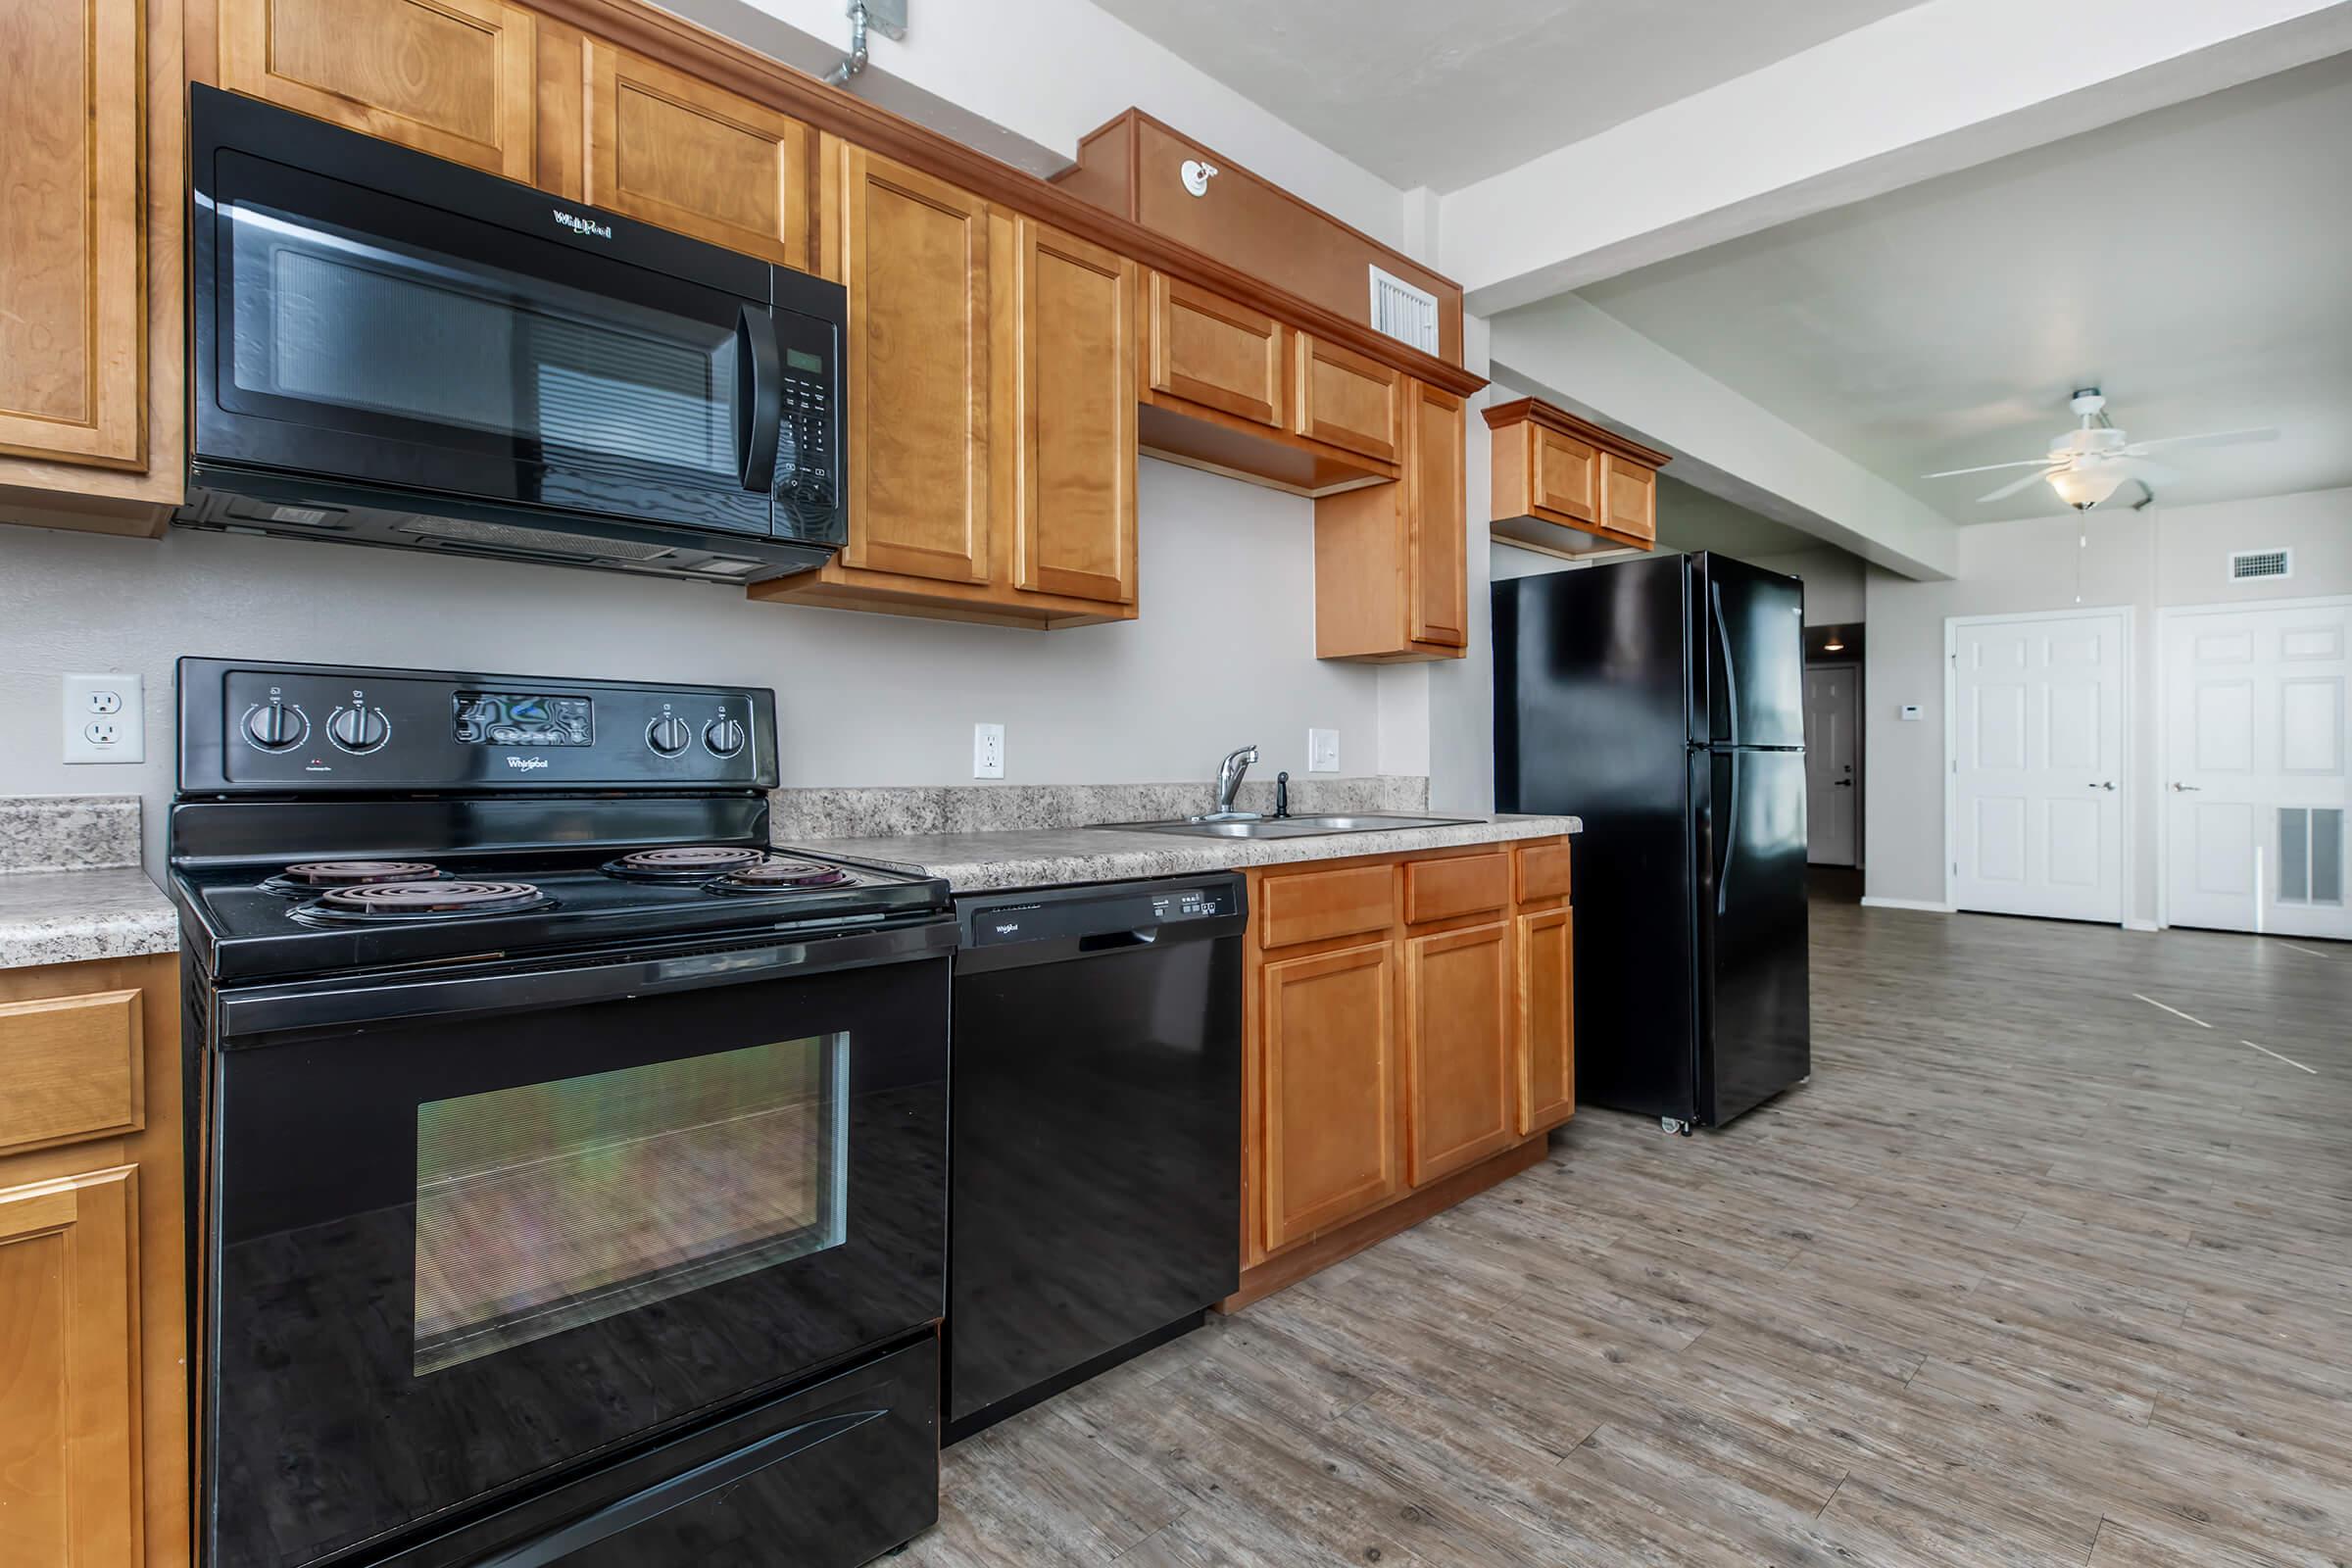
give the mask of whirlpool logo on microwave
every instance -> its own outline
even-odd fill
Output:
[[[579,235],[609,239],[612,237],[612,230],[611,226],[560,209],[551,209],[552,216],[558,223],[570,229]]]

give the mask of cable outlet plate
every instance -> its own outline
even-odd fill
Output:
[[[975,723],[973,739],[973,778],[1002,778],[1004,774],[1004,728],[1002,723]]]
[[[144,761],[144,712],[142,676],[134,673],[67,674],[62,678],[62,759],[68,764],[106,763],[135,763]]]

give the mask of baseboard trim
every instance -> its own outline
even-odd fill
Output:
[[[2123,922],[2123,928],[2133,931],[2154,932],[2164,929],[2156,920],[2129,918]]]
[[[1916,912],[1950,913],[1956,912],[1955,906],[1947,903],[1870,896],[1865,896],[1858,902],[1865,906],[1908,910]]]

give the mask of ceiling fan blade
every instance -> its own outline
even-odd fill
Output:
[[[2209,447],[2265,442],[2278,439],[2281,432],[2277,427],[2254,427],[2161,438],[2133,442],[2123,449],[2123,456],[2137,457],[2158,448],[2198,446]]]
[[[1920,477],[1929,479],[2030,466],[2044,467],[2052,466],[2053,460],[2045,457],[2036,459],[1973,466],[1925,474]]]
[[[2045,466],[2040,472],[2028,475],[1977,498],[1980,504],[2002,500],[2026,490],[2035,484],[2043,481],[2055,468]]]

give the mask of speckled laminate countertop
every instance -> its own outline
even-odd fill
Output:
[[[177,917],[171,901],[142,870],[126,867],[0,873],[0,968],[54,964],[176,951]]]
[[[1579,833],[1583,823],[1575,816],[1494,815],[1468,819],[1457,825],[1270,840],[1223,839],[1084,827],[802,840],[796,847],[845,858],[903,864],[947,879],[956,892],[971,892],[1175,876],[1267,864],[1390,854]]]

